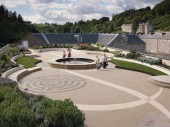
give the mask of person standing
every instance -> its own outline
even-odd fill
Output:
[[[107,61],[107,57],[105,53],[104,52],[103,61],[103,69],[105,69],[108,64]]]
[[[66,56],[66,52],[67,51],[63,50],[63,58],[67,57]]]
[[[68,52],[68,57],[71,57],[71,49],[69,47]]]

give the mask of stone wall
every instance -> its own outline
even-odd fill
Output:
[[[146,44],[146,52],[151,53],[157,53],[162,54],[160,53],[165,54],[170,54],[170,40],[164,39],[156,39],[158,38],[153,39],[149,38],[151,39],[144,39],[144,41]]]
[[[158,53],[170,54],[170,40],[168,41],[169,40],[158,39],[158,43],[157,47],[158,49]]]
[[[143,24],[139,24],[139,29],[138,27],[137,33],[141,33],[150,34],[148,33],[153,32],[153,28],[152,25],[151,25],[148,23],[141,23]],[[122,31],[125,32],[131,33],[132,31],[132,24],[123,24],[121,27]]]
[[[157,48],[157,39],[144,39],[144,41],[146,44],[145,52],[147,52],[156,53],[158,49]]]
[[[125,32],[131,33],[132,32],[131,27],[132,29],[132,25],[130,24],[123,24],[121,27],[122,31]]]

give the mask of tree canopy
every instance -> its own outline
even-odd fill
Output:
[[[16,13],[17,12],[12,12],[7,9],[6,9],[4,5],[0,5],[0,46],[2,46],[9,43],[13,43],[16,42],[25,36],[28,32],[32,31],[34,30],[30,27],[32,26],[27,25],[25,21],[23,19],[21,15]]]

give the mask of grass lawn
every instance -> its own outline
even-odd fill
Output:
[[[154,76],[161,75],[166,75],[166,74],[158,70],[151,68],[147,66],[135,63],[125,61],[113,59],[113,60],[110,61],[115,64],[117,68],[121,68],[130,70],[137,71],[149,74]]]
[[[17,63],[22,65],[25,67],[23,68],[28,68],[35,67],[36,63],[40,62],[41,61],[28,56],[23,56],[25,57],[18,58],[16,61]]]

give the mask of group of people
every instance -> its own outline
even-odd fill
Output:
[[[71,49],[69,47],[67,50],[68,52],[68,56],[67,54],[68,58],[71,57]],[[67,51],[63,50],[63,58],[67,57],[66,56],[66,52]]]
[[[96,57],[96,69],[100,69],[102,66],[104,70],[106,67],[107,65],[108,67],[108,63],[106,54],[104,53],[102,61],[100,61],[100,59],[98,55]]]

